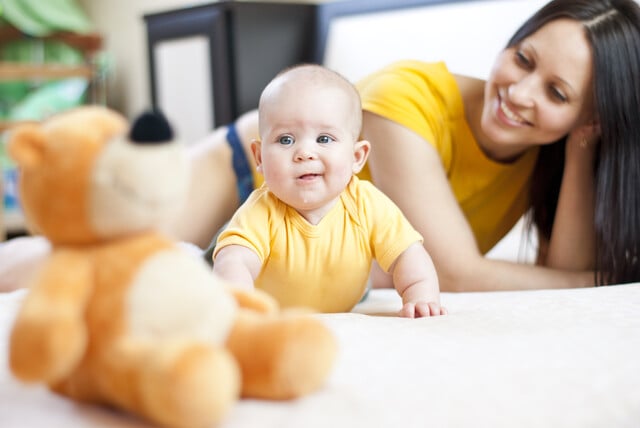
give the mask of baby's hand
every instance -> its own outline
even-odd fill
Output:
[[[393,276],[394,287],[402,297],[403,306],[399,313],[401,317],[416,318],[443,315],[447,314],[447,310],[439,305],[439,285],[437,275],[431,259],[420,242],[416,242],[410,246],[399,256],[390,269]]]
[[[438,303],[434,302],[406,302],[403,306],[399,313],[400,317],[415,318],[444,315],[448,314],[447,310]]]

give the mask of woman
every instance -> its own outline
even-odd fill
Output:
[[[364,138],[372,142],[370,165],[373,181],[401,207],[415,227],[424,235],[426,247],[435,261],[443,290],[479,290],[513,288],[562,287],[640,281],[640,267],[637,262],[640,219],[640,206],[636,189],[640,173],[639,119],[640,103],[640,13],[634,1],[557,0],[546,5],[518,30],[496,61],[487,83],[455,75],[472,144],[465,146],[465,128],[436,133],[433,114],[423,114],[419,109],[432,107],[435,102],[421,100],[409,93],[425,81],[444,81],[426,75],[431,69],[413,64],[398,66],[365,80],[361,87],[365,112]],[[520,196],[529,196],[524,207],[531,206],[533,223],[538,227],[540,246],[538,267],[486,260],[480,253],[488,250],[522,212]],[[532,179],[521,187],[530,191],[526,194],[499,195],[486,203],[502,203],[506,206],[477,214],[478,196],[492,197],[485,190],[524,182],[532,169]],[[458,153],[449,166],[443,162],[443,150],[475,150],[489,162],[471,161]],[[459,137],[450,144],[424,144],[431,134]],[[490,182],[466,198],[473,176]],[[428,96],[443,96],[456,108],[456,99],[440,86]],[[455,171],[455,162],[467,161],[474,172]],[[455,120],[455,112],[436,116],[440,120]],[[540,148],[534,167],[532,156]],[[485,176],[493,168],[493,175]]]
[[[435,262],[442,290],[488,290],[574,287],[640,281],[637,255],[640,238],[640,200],[636,187],[640,181],[640,10],[633,0],[554,0],[542,8],[518,30],[498,57],[487,81],[450,75],[444,66],[407,61],[393,65],[359,82],[364,109],[363,137],[373,144],[368,165],[373,182],[396,202],[425,239],[425,246]],[[205,241],[232,213],[239,201],[235,188],[236,178],[229,169],[233,152],[226,143],[225,131],[219,130],[193,161],[203,176],[193,194],[209,196],[191,211],[195,216],[180,233],[184,239]],[[488,259],[483,256],[530,207],[531,219],[539,234],[539,256],[536,266]],[[256,115],[249,112],[234,125],[245,150],[256,133]],[[377,273],[374,284],[382,287],[388,280]]]
[[[436,267],[442,291],[462,291],[576,287],[639,281],[638,246],[640,239],[640,112],[640,9],[634,0],[553,0],[523,24],[498,57],[487,81],[451,75],[444,65],[407,61],[391,65],[358,83],[364,108],[363,137],[372,143],[367,173],[376,185],[395,201],[420,233]],[[238,206],[252,179],[258,186],[261,179],[247,160],[251,139],[257,135],[257,115],[251,111],[228,129],[219,129],[193,150],[194,180],[187,214],[175,228],[176,237],[205,246]],[[527,211],[540,236],[537,265],[491,260],[483,256]],[[379,272],[374,274],[374,286],[390,286],[390,280]]]

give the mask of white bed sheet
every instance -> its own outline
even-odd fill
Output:
[[[324,389],[301,399],[284,402],[241,400],[221,426],[225,428],[376,427],[640,427],[640,283],[621,286],[577,290],[468,293],[443,293],[442,300],[451,313],[444,317],[410,320],[391,316],[400,306],[400,300],[393,290],[377,290],[352,313],[318,315],[338,337],[340,351],[336,365]],[[40,387],[25,386],[12,379],[7,368],[7,340],[10,326],[25,292],[21,290],[0,295],[0,427],[145,427],[149,425],[137,419],[100,407],[75,404]]]

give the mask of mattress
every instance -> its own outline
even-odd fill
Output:
[[[269,427],[277,428],[322,427],[428,427],[638,427],[640,423],[640,283],[587,289],[467,293],[442,293],[442,303],[449,309],[449,316],[405,320],[395,316],[402,303],[394,290],[375,290],[352,313],[316,315],[333,331],[339,342],[339,355],[333,370],[323,389],[302,398],[290,401],[240,400],[220,426],[224,428]],[[19,290],[0,294],[0,427],[145,427],[149,425],[143,421],[107,408],[74,403],[39,386],[26,386],[13,379],[7,369],[7,343],[9,330],[25,291]]]

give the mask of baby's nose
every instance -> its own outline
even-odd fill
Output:
[[[296,159],[296,160],[300,161],[313,160],[317,158],[316,154],[312,152],[306,151],[302,152],[302,151],[297,154]]]
[[[314,150],[313,149],[313,145],[310,145],[303,143],[298,146],[296,153],[295,159],[299,161],[306,160],[311,160],[316,158],[316,154]]]

